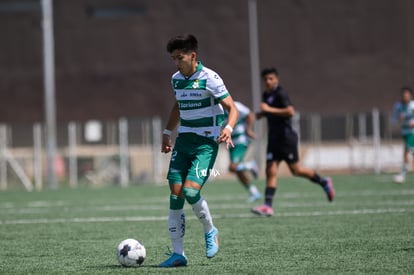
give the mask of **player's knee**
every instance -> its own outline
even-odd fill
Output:
[[[228,170],[231,172],[236,172],[237,165],[235,163],[231,163],[229,166]]]
[[[300,172],[299,169],[295,168],[293,168],[292,167],[291,172],[294,176],[300,176]]]
[[[189,204],[194,204],[200,200],[200,190],[192,188],[184,187],[183,189],[183,193],[185,197],[185,198]]]
[[[183,208],[184,206],[184,202],[185,202],[184,198],[180,197],[176,195],[171,194],[170,197],[170,209],[174,210],[178,210]]]
[[[291,163],[289,164],[288,165],[289,169],[294,176],[301,176],[302,172],[302,170],[301,166],[297,163]]]

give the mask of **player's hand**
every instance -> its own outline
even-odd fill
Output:
[[[221,131],[220,135],[217,139],[217,143],[220,143],[225,142],[226,144],[226,148],[229,149],[229,146],[234,147],[234,145],[231,138],[231,133],[229,129],[225,128],[224,127]]]
[[[172,147],[171,138],[169,135],[163,134],[162,141],[162,145],[161,152],[166,153],[168,153],[172,151]]]
[[[266,103],[262,102],[260,106],[261,111],[265,113],[268,112],[270,112],[270,108],[272,108]]]

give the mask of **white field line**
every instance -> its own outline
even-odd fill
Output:
[[[335,206],[356,207],[363,209],[350,210],[297,212],[278,212],[276,216],[285,217],[318,216],[355,215],[386,213],[393,213],[414,212],[410,206],[414,206],[414,200],[404,200],[396,199],[380,201],[369,201],[359,200],[357,203],[354,201],[341,200],[341,198],[353,198],[361,196],[381,196],[383,200],[390,196],[401,196],[401,198],[407,198],[405,196],[414,194],[414,190],[390,190],[386,191],[364,190],[365,191],[345,192],[340,192],[336,201],[332,204],[327,203],[322,196],[319,201],[311,202],[304,202],[296,201],[290,202],[276,200],[274,205],[278,208],[325,207]],[[4,202],[0,203],[0,209],[2,214],[11,214],[20,215],[31,214],[36,215],[56,212],[57,208],[62,213],[84,213],[85,211],[98,212],[135,211],[167,211],[168,200],[164,197],[152,197],[133,205],[104,205],[100,206],[92,205],[71,205],[70,202],[62,201],[33,201],[23,205],[11,202]],[[15,219],[0,220],[0,225],[11,224],[73,223],[107,222],[130,221],[166,221],[166,216],[135,216],[133,217],[97,217],[75,218],[48,218],[20,219],[16,216]],[[227,195],[209,196],[207,198],[212,209],[247,209],[246,214],[231,214],[214,216],[217,218],[251,218],[253,215],[247,212],[251,205],[244,203],[230,203],[241,199],[242,201],[247,197],[242,195],[234,196]],[[291,192],[287,193],[278,194],[278,198],[287,198],[316,197],[318,193],[310,193]],[[409,208],[396,208],[405,206]],[[372,207],[380,206],[380,209]],[[153,203],[158,201],[157,206]]]
[[[50,219],[46,218],[36,219],[26,219],[6,220],[0,221],[0,225],[35,224],[45,224],[68,223],[93,223],[116,222],[133,222],[156,221],[161,221],[165,222],[167,220],[167,216],[136,216],[132,217],[99,217],[77,218],[66,218]],[[414,209],[394,208],[387,208],[385,209],[369,209],[349,210],[327,211],[294,212],[288,213],[277,213],[275,217],[299,217],[322,216],[332,216],[355,215],[361,215],[382,214],[386,213],[391,214],[398,214],[408,212],[414,212]],[[214,219],[248,218],[254,218],[258,217],[250,213],[243,214],[236,214],[214,215]],[[186,219],[194,220],[195,216],[190,216]]]
[[[337,191],[337,200],[339,204],[340,198],[349,198],[373,196],[410,196],[414,195],[414,189],[412,190],[394,190],[380,191],[374,190],[352,191]],[[23,206],[21,203],[7,202],[0,202],[0,210],[5,209],[22,208],[22,206],[32,208],[67,207],[73,208],[71,204],[64,201],[32,201]],[[315,204],[325,204],[325,195],[322,191],[320,192],[307,193],[303,192],[281,192],[277,194],[276,199],[279,198],[316,198],[321,199],[321,202],[317,202],[310,204],[300,205],[300,203],[296,204],[298,207],[305,206],[315,206]],[[241,200],[245,200],[247,197],[247,192],[246,195],[233,195],[229,194],[221,195],[206,195],[208,202],[217,202]],[[164,197],[151,197],[146,199],[142,199],[136,204],[137,206],[142,205],[146,207],[150,204],[154,203],[154,201],[159,202],[163,202],[167,204],[169,200],[168,195]],[[98,207],[104,209],[109,209],[104,205]],[[287,206],[291,204],[293,208],[295,204],[286,203]],[[95,205],[91,205],[91,207],[96,207]],[[393,205],[391,201],[389,205]],[[82,207],[88,207],[87,205]]]
[[[336,198],[348,198],[365,197],[369,197],[373,196],[376,197],[399,196],[410,196],[414,195],[414,189],[406,190],[385,190],[381,191],[375,190],[366,190],[346,191],[336,190],[337,196]],[[276,196],[280,198],[292,199],[299,198],[316,198],[325,199],[325,195],[322,190],[319,192],[313,192],[309,193],[305,192],[278,192]],[[208,201],[218,201],[227,199],[230,200],[234,200],[235,196],[229,194],[227,195],[213,196],[208,198]],[[246,197],[240,196],[236,196],[236,198],[244,198]]]
[[[167,209],[168,205],[166,202],[165,204],[153,205],[146,205],[142,204],[132,205],[109,205],[100,207],[96,206],[89,207],[87,206],[80,207],[76,206],[71,207],[67,206],[60,208],[60,213],[84,213],[85,211],[102,212],[138,211],[163,211]],[[370,201],[366,202],[363,201],[358,203],[345,201],[334,202],[332,205],[345,207],[351,206],[352,207],[363,207],[382,206],[380,207],[388,206],[392,207],[401,206],[414,206],[414,200],[397,200],[395,201],[388,201],[374,202]],[[41,208],[8,208],[2,210],[2,214],[27,215],[25,214],[44,214],[56,212],[57,207]],[[295,208],[318,207],[330,207],[331,204],[324,200],[316,202],[278,202],[276,199],[275,204],[275,208]],[[249,209],[252,205],[246,203],[240,204],[223,203],[219,204],[214,203],[210,203],[211,209]]]

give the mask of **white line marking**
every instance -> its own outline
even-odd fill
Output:
[[[77,218],[69,218],[49,219],[45,218],[39,219],[29,219],[7,220],[0,221],[0,225],[35,224],[44,224],[67,223],[92,223],[101,222],[99,223],[108,222],[126,222],[124,221],[133,222],[156,221],[161,221],[165,222],[167,220],[167,216],[149,216],[145,217],[141,216],[135,216],[133,217],[99,217]],[[354,215],[385,214],[384,213],[394,214],[397,213],[414,212],[414,209],[396,208],[389,208],[385,209],[367,209],[351,210],[325,211],[298,212],[276,213],[275,217],[299,217],[322,216],[331,216]],[[253,214],[249,213],[243,214],[234,214],[214,215],[213,218],[216,219],[241,218],[249,218],[258,217]],[[190,216],[186,219],[194,220],[195,216]]]
[[[166,201],[164,205],[146,205],[141,203],[133,205],[118,205],[96,206],[85,206],[81,207],[75,206],[70,207],[64,204],[60,204],[66,206],[59,208],[62,213],[75,213],[88,211],[92,212],[106,212],[129,211],[141,211],[145,209],[145,211],[156,211],[168,209],[168,204]],[[414,206],[414,200],[390,200],[388,201],[374,202],[370,201],[352,202],[352,206],[349,201],[337,201],[332,204],[336,206],[347,207],[351,206],[354,207],[358,206],[363,207],[382,206],[380,207],[389,206],[393,207],[400,206]],[[47,208],[46,207],[38,208],[27,207],[21,208],[8,208],[2,210],[2,214],[12,214],[17,215],[22,214],[26,215],[31,214],[35,215],[40,214],[52,213],[56,212],[57,207],[55,206]],[[281,202],[276,199],[275,204],[276,208],[290,208],[313,207],[325,207],[330,205],[327,201],[305,202]],[[252,205],[245,203],[237,203],[233,204],[229,203],[210,203],[211,209],[249,209]]]
[[[414,189],[410,190],[405,189],[403,190],[385,190],[381,191],[375,190],[347,191],[337,191],[337,198],[356,197],[364,196],[409,196],[414,195]],[[317,197],[325,200],[325,196],[322,190],[319,192],[314,192],[310,193],[302,192],[284,192],[278,193],[277,198],[310,198]],[[29,202],[23,206],[37,208],[50,207],[55,207],[70,206],[67,201],[35,201]],[[224,200],[232,201],[237,200],[243,200],[247,198],[247,194],[245,195],[237,195],[225,194],[223,195],[206,195],[209,202],[218,201],[222,202]],[[164,202],[168,203],[168,196],[163,197],[152,197],[145,199],[141,199],[139,204],[148,204],[155,201]],[[22,203],[8,202],[4,201],[0,203],[0,209],[18,208],[22,207]]]

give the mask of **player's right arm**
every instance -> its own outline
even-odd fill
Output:
[[[255,119],[255,114],[253,112],[249,110],[249,113],[246,119],[246,132],[247,136],[253,139],[257,138],[256,137],[256,135],[253,130],[253,127]]]
[[[269,106],[268,104],[263,102],[260,107],[261,111],[264,113],[266,113],[274,115],[286,117],[290,117],[294,116],[295,111],[293,106],[291,105],[288,106],[284,108],[278,108]]]
[[[180,115],[179,111],[178,104],[176,101],[175,103],[171,110],[168,122],[163,133],[162,144],[161,152],[166,153],[168,153],[172,151],[171,132],[175,129],[178,124],[180,119]]]

